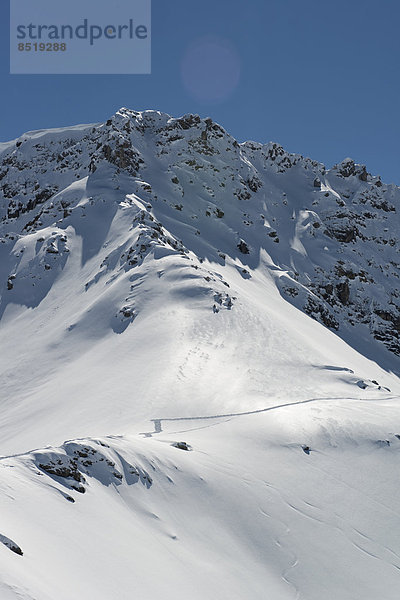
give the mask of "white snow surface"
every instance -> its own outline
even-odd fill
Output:
[[[400,393],[396,303],[399,272],[397,237],[400,193],[348,159],[330,171],[314,161],[285,153],[277,144],[237,143],[220,126],[192,115],[177,120],[156,111],[137,112],[122,109],[105,124],[32,132],[0,147],[1,210],[0,239],[0,392],[0,598],[6,600],[132,600],[174,599],[209,600],[398,600],[400,584],[400,499],[398,473],[400,450]],[[357,233],[348,236],[348,225],[336,227],[336,217],[356,223]],[[333,291],[320,294],[332,280]]]

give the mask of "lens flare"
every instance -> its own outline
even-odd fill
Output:
[[[181,64],[181,73],[183,84],[187,92],[199,102],[209,104],[216,104],[225,101],[235,90],[240,80],[241,62],[237,52],[230,42],[221,38],[209,37],[196,40],[187,49]]]

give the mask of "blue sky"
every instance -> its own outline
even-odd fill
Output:
[[[398,33],[400,18],[400,3],[396,0],[337,0],[333,3],[325,0],[152,0],[152,75],[29,75],[9,75],[9,25],[8,0],[3,0],[0,10],[0,142],[13,138],[28,130],[105,120],[122,105],[138,110],[153,108],[178,116],[190,112],[212,117],[240,141],[248,139],[279,142],[289,151],[309,156],[330,166],[348,156],[366,165],[370,172],[381,175],[385,181],[400,184],[400,93],[400,37]]]

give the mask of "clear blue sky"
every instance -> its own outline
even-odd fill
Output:
[[[28,130],[105,120],[122,105],[138,110],[154,108],[177,116],[189,112],[212,117],[239,140],[278,141],[289,151],[309,156],[330,166],[348,156],[367,165],[368,170],[389,182],[400,184],[400,75],[400,3],[396,0],[243,0],[152,0],[152,75],[66,76],[9,75],[9,17],[7,0],[2,0],[0,10],[0,142],[13,138]]]

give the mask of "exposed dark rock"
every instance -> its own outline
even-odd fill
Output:
[[[304,308],[305,311],[309,316],[322,323],[327,327],[334,330],[339,330],[339,322],[335,317],[330,311],[327,306],[322,303],[317,301],[314,297],[309,296],[307,302],[306,306]]]
[[[237,246],[240,252],[244,254],[249,254],[250,251],[249,250],[248,246],[245,241],[241,240]]]
[[[2,543],[13,552],[18,555],[23,556],[23,553],[21,548],[12,540],[6,536],[1,534],[0,535],[0,542]]]
[[[339,299],[342,304],[347,304],[349,300],[350,294],[350,290],[348,281],[344,281],[346,282],[341,282],[336,285],[336,289],[337,295]]]
[[[78,482],[82,481],[82,477],[81,473],[77,469],[77,464],[72,461],[69,461],[69,465],[67,466],[62,465],[58,466],[52,462],[46,464],[40,463],[38,467],[50,474],[63,478],[71,478]]]
[[[257,177],[253,176],[254,177],[248,178],[245,182],[245,183],[250,190],[254,193],[256,193],[262,186],[262,182]]]
[[[182,450],[188,451],[192,448],[185,442],[181,441],[182,442],[178,442],[171,444],[175,447]]]
[[[363,165],[361,173],[359,175],[359,179],[362,181],[366,182],[368,179],[368,174],[366,169]]]
[[[393,324],[394,328],[397,332],[400,332],[400,316],[394,314],[390,312],[383,310],[376,309],[375,311],[374,311],[376,315],[380,317],[382,320],[391,322]]]

